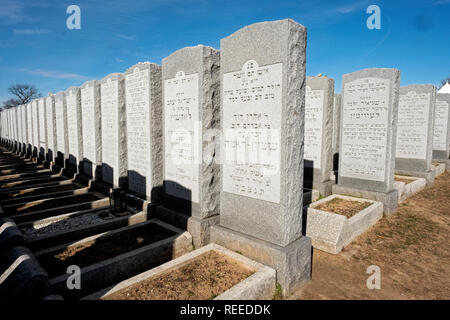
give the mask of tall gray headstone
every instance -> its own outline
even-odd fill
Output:
[[[81,112],[80,89],[77,87],[71,87],[65,91],[66,100],[67,120],[68,148],[69,155],[68,156],[68,163],[73,171],[78,172],[78,164],[82,158],[82,135],[81,116]]]
[[[17,107],[13,107],[12,110],[13,130],[14,147],[14,151],[18,151],[19,136],[18,135],[18,128]]]
[[[131,67],[124,73],[125,81],[125,93],[127,120],[128,189],[133,192],[153,202],[159,202],[163,181],[163,174],[162,151],[163,147],[162,134],[162,99],[161,66],[153,63],[140,63]]]
[[[22,133],[22,146],[21,151],[25,156],[27,152],[28,131],[27,133],[27,120],[26,105],[21,105],[20,108],[20,117]]]
[[[17,152],[20,153],[22,152],[23,138],[22,121],[22,117],[21,119],[22,112],[21,105],[20,105],[16,107],[16,112],[17,130]]]
[[[100,93],[100,83],[94,79],[83,84],[81,88],[81,105],[82,127],[83,160],[82,168],[83,174],[84,174],[97,180],[101,180],[102,151],[101,120]]]
[[[332,144],[334,85],[334,80],[329,77],[307,77],[306,81],[305,104],[304,166],[305,167],[304,178],[304,187],[318,190],[321,196],[327,196],[331,194],[331,189],[334,182],[330,180],[330,173],[332,169]]]
[[[221,115],[221,175],[220,226],[212,226],[212,241],[277,269],[277,282],[281,284],[283,294],[289,294],[310,278],[311,258],[311,239],[302,236],[303,164],[304,122],[305,106],[306,28],[291,19],[258,23],[243,28],[221,40]]]
[[[45,156],[47,152],[47,134],[46,113],[46,100],[45,98],[41,98],[37,100],[38,113],[39,131],[39,151],[38,155],[40,160],[45,160]]]
[[[103,181],[114,187],[126,187],[127,161],[126,120],[126,115],[124,93],[124,78],[122,74],[118,73],[114,73],[104,77],[101,81],[101,105],[102,155],[102,177]]]
[[[220,122],[220,90],[219,51],[209,47],[199,45],[195,47],[188,47],[178,50],[162,60],[164,139],[164,205],[161,210],[169,208],[162,213],[163,218],[169,219],[173,212],[180,212],[187,220],[188,231],[192,234],[194,244],[197,248],[210,242],[209,226],[218,223],[219,217],[219,166],[217,162],[218,148],[216,137],[218,133]]]
[[[39,121],[38,104],[38,100],[36,99],[32,101],[32,131],[33,139],[32,137],[33,145],[33,155],[37,157],[38,157],[39,141],[40,141],[39,130]]]
[[[32,107],[31,103],[28,103],[26,106],[27,129],[27,154],[30,156],[32,156],[33,148],[33,133],[32,128],[33,130],[32,121]]]
[[[341,134],[341,142],[339,156],[339,168],[338,185],[333,185],[333,193],[351,195],[379,201],[383,203],[385,214],[390,214],[396,210],[398,197],[397,191],[393,187],[395,163],[397,121],[399,93],[400,72],[396,69],[373,68],[358,71],[343,75]]]
[[[57,145],[56,164],[62,167],[66,166],[66,161],[69,155],[68,150],[68,143],[67,122],[67,118],[66,101],[65,92],[58,92],[55,97],[55,111],[56,129]]]
[[[437,161],[441,161],[447,163],[447,170],[450,170],[449,150],[450,136],[450,94],[438,93],[436,95],[435,119],[434,123],[433,144],[433,159]]]
[[[334,93],[333,110],[333,137],[332,142],[333,164],[333,170],[335,175],[337,174],[338,166],[339,149],[340,139],[340,129],[341,109],[342,103],[341,94]]]
[[[401,87],[399,100],[396,151],[395,168],[397,174],[414,176],[425,178],[429,187],[434,183],[434,174],[431,169],[433,134],[433,130],[436,88],[432,85],[411,85]]]
[[[49,94],[45,99],[46,111],[46,116],[47,142],[47,148],[46,159],[49,163],[53,162],[56,156],[57,145],[56,128],[55,105],[55,97],[53,94]]]

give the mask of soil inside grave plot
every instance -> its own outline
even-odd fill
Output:
[[[38,258],[39,262],[49,275],[52,278],[65,273],[69,265],[76,265],[82,268],[119,255],[148,245],[175,235],[176,233],[161,226],[155,223],[151,223],[145,225],[126,230],[110,236],[104,236],[90,242],[77,245],[63,249],[53,253],[45,254]]]
[[[35,202],[27,203],[19,205],[14,205],[12,208],[4,207],[5,212],[10,213],[26,213],[43,210],[51,209],[59,207],[65,206],[98,200],[101,198],[93,194],[82,194],[71,197],[65,198],[58,198],[47,200],[42,201],[44,202]]]
[[[394,177],[394,180],[398,182],[405,182],[403,183],[408,184],[415,181],[416,180],[403,178],[398,177]]]
[[[373,204],[370,202],[365,202],[355,201],[339,198],[334,198],[313,208],[315,209],[330,212],[346,216],[348,218],[350,218],[357,213],[368,207]]]
[[[158,276],[142,281],[103,298],[105,300],[202,300],[213,299],[224,292],[253,274],[255,271],[235,260],[215,251],[210,251],[195,258],[190,262],[183,266]]]

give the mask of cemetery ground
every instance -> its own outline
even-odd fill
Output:
[[[317,250],[313,252],[312,281],[292,295],[288,299],[450,299],[450,254],[448,250],[450,239],[450,173],[448,171],[436,178],[435,183],[431,188],[427,188],[398,205],[398,211],[389,217],[385,217],[375,225],[336,255]],[[381,270],[381,290],[369,290],[366,285],[367,278],[371,276],[365,272],[369,265],[378,265]]]

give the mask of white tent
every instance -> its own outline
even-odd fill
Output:
[[[446,84],[436,92],[439,93],[443,93],[450,94],[450,86],[449,82],[446,82]]]

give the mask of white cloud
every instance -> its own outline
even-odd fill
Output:
[[[368,1],[362,1],[358,2],[357,2],[341,6],[335,8],[335,11],[339,13],[346,14],[351,13],[356,11],[365,9],[367,7]]]
[[[63,73],[56,71],[41,69],[32,70],[28,69],[20,69],[20,71],[28,73],[42,76],[48,78],[70,79],[87,80],[91,78],[84,76],[77,74],[67,73]]]
[[[137,36],[133,35],[129,36],[130,35],[116,34],[117,37],[122,39],[127,40],[133,41],[137,40]]]
[[[119,58],[115,58],[116,62],[121,63],[125,62],[125,61]]]
[[[33,35],[48,34],[50,31],[46,29],[14,29],[13,32],[14,34],[29,35]]]

